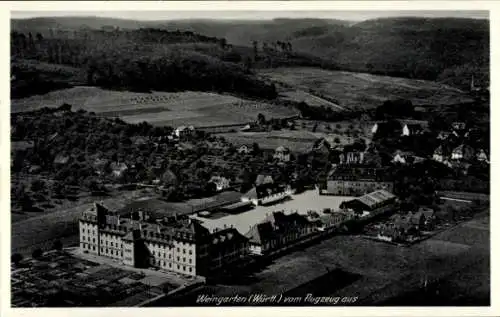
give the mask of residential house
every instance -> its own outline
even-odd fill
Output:
[[[194,133],[195,129],[193,126],[181,126],[177,128],[174,131],[175,136],[179,138],[186,137],[191,135]]]
[[[414,124],[408,123],[403,125],[401,136],[409,136],[418,135],[424,133],[424,127],[423,127],[419,124]]]
[[[487,153],[483,149],[479,149],[476,154],[476,159],[479,161],[489,163],[489,159]]]
[[[459,133],[463,132],[466,128],[466,123],[464,122],[453,122],[452,125],[451,124],[453,130],[459,132]]]
[[[98,175],[102,175],[104,174],[106,170],[106,166],[109,164],[109,160],[106,159],[96,158],[93,163],[94,170],[95,170]]]
[[[370,193],[353,199],[349,201],[343,202],[341,203],[340,208],[344,210],[351,210],[358,214],[365,216],[372,216],[380,214],[392,210],[393,207],[396,200],[396,196],[386,190],[381,189]]]
[[[256,178],[255,182],[255,186],[259,186],[269,184],[273,184],[274,182],[274,180],[272,176],[271,175],[259,174]]]
[[[284,212],[274,212],[265,218],[263,222],[257,224],[250,227],[249,231],[245,235],[249,240],[250,253],[258,255],[269,255],[286,249],[295,245],[300,242],[305,241],[312,237],[315,232],[317,227],[315,223],[311,222],[304,216],[294,213],[286,215]]]
[[[70,158],[68,155],[60,154],[58,154],[53,161],[54,165],[59,166],[65,165],[69,162]]]
[[[364,154],[366,153],[359,151],[348,151],[350,152],[341,153],[339,156],[339,164],[341,165],[358,164],[362,164],[364,159]]]
[[[462,144],[454,149],[453,149],[451,157],[452,160],[469,160],[473,158],[474,156],[474,150],[472,147],[465,144]]]
[[[241,145],[237,150],[238,153],[241,154],[249,154],[251,153],[253,149],[252,150],[252,146],[245,145]]]
[[[425,160],[425,158],[419,157],[415,155],[411,152],[399,151],[399,150],[395,152],[395,153],[392,160],[393,163],[408,164],[412,164],[421,162]]]
[[[277,161],[285,162],[289,162],[290,160],[290,150],[287,148],[282,146],[278,146],[280,147],[276,148],[273,158],[279,160]]]
[[[351,196],[360,196],[380,189],[384,189],[391,192],[394,190],[394,182],[385,168],[371,168],[365,167],[347,168],[339,167],[333,170],[332,170],[324,182],[319,185],[319,195],[326,195]]]
[[[451,133],[451,132],[446,131],[443,131],[439,132],[439,133],[436,138],[439,140],[446,140],[450,137]]]
[[[111,172],[113,176],[118,178],[123,176],[128,169],[128,165],[122,162],[112,162],[110,165]]]
[[[224,267],[231,265],[248,254],[248,240],[234,228],[229,228],[212,232],[202,226],[199,222],[189,218],[177,220],[173,219],[152,218],[145,212],[134,212],[129,215],[111,211],[98,202],[92,208],[84,212],[79,221],[80,248],[82,252],[105,257],[120,261],[126,266],[139,267],[155,267],[181,274],[194,276],[199,275],[206,276]]]
[[[211,183],[215,184],[216,188],[216,191],[221,191],[226,189],[229,188],[230,184],[229,178],[228,180],[227,178],[220,176],[212,176],[210,180],[209,179],[209,183]]]
[[[423,231],[429,231],[434,230],[436,219],[434,210],[422,206],[416,213],[410,212],[406,215],[396,214],[390,217],[390,222],[384,225],[379,229],[378,238],[387,241],[405,241],[410,236],[418,236]]]
[[[313,144],[309,152],[308,159],[309,163],[310,163],[315,160],[321,161],[322,162],[326,162],[330,160],[332,149],[331,143],[326,140],[325,138],[321,138],[321,139],[316,140]]]
[[[433,160],[438,161],[436,162],[446,163],[451,157],[451,152],[448,146],[442,145],[441,145],[437,147],[433,154]]]

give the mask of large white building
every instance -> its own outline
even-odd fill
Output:
[[[158,219],[151,219],[146,212],[135,212],[125,216],[110,211],[101,204],[95,203],[93,207],[84,212],[79,221],[80,249],[84,252],[111,258],[133,267],[155,267],[187,275],[199,275],[204,276],[225,266],[240,260],[248,253],[248,240],[234,228],[228,228],[211,232],[195,220],[189,219],[176,220]]]

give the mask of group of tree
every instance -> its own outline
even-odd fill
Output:
[[[129,31],[103,32],[92,31],[92,39],[87,35],[74,38],[42,37],[32,38],[18,32],[12,32],[11,52],[14,59],[28,59],[55,64],[66,65],[85,70],[88,84],[110,88],[127,89],[139,91],[159,90],[163,91],[200,90],[234,93],[253,98],[274,99],[277,95],[275,87],[262,81],[251,73],[251,65],[237,53],[228,50],[227,42],[218,38],[208,37],[190,32],[171,31],[156,29],[141,29]],[[212,49],[198,51],[198,43],[205,43],[219,49],[223,52],[212,54]],[[228,57],[231,53],[235,60]]]

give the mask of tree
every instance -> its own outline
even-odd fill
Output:
[[[252,145],[252,150],[254,155],[259,155],[261,151],[259,146],[257,142],[256,144],[255,141]]]
[[[52,246],[53,251],[54,250],[61,251],[63,249],[63,245],[61,241],[59,240],[55,240]]]
[[[257,117],[257,122],[258,120],[259,125],[264,125],[266,124],[266,120],[265,116],[261,113],[259,113]]]
[[[22,255],[18,253],[13,253],[15,254],[12,254],[11,258],[11,262],[15,264],[16,266],[23,260],[23,256]]]
[[[258,42],[256,41],[252,41],[254,56],[254,61],[256,61],[258,56]]]
[[[39,259],[43,254],[43,253],[42,249],[38,248],[37,248],[33,250],[32,254],[32,258],[37,259]]]

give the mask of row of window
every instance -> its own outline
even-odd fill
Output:
[[[153,265],[158,265],[162,267],[164,267],[166,266],[166,262],[162,260],[157,260],[153,259],[152,262]],[[177,265],[177,269],[186,272],[192,272],[192,267],[187,267],[186,269],[186,266],[182,266],[182,268],[178,263]],[[168,264],[169,269],[170,268],[172,268],[172,264],[170,261]]]
[[[82,236],[82,241],[86,241],[87,240],[89,242],[95,243],[95,238],[92,238],[92,242],[90,237]]]
[[[110,255],[123,256],[123,251],[119,251],[119,250],[105,248],[101,247],[100,250],[101,253],[104,252]]]
[[[84,249],[86,249],[96,251],[96,249],[95,245],[90,246],[92,245],[89,244],[88,246],[86,243],[82,243],[83,250]]]

